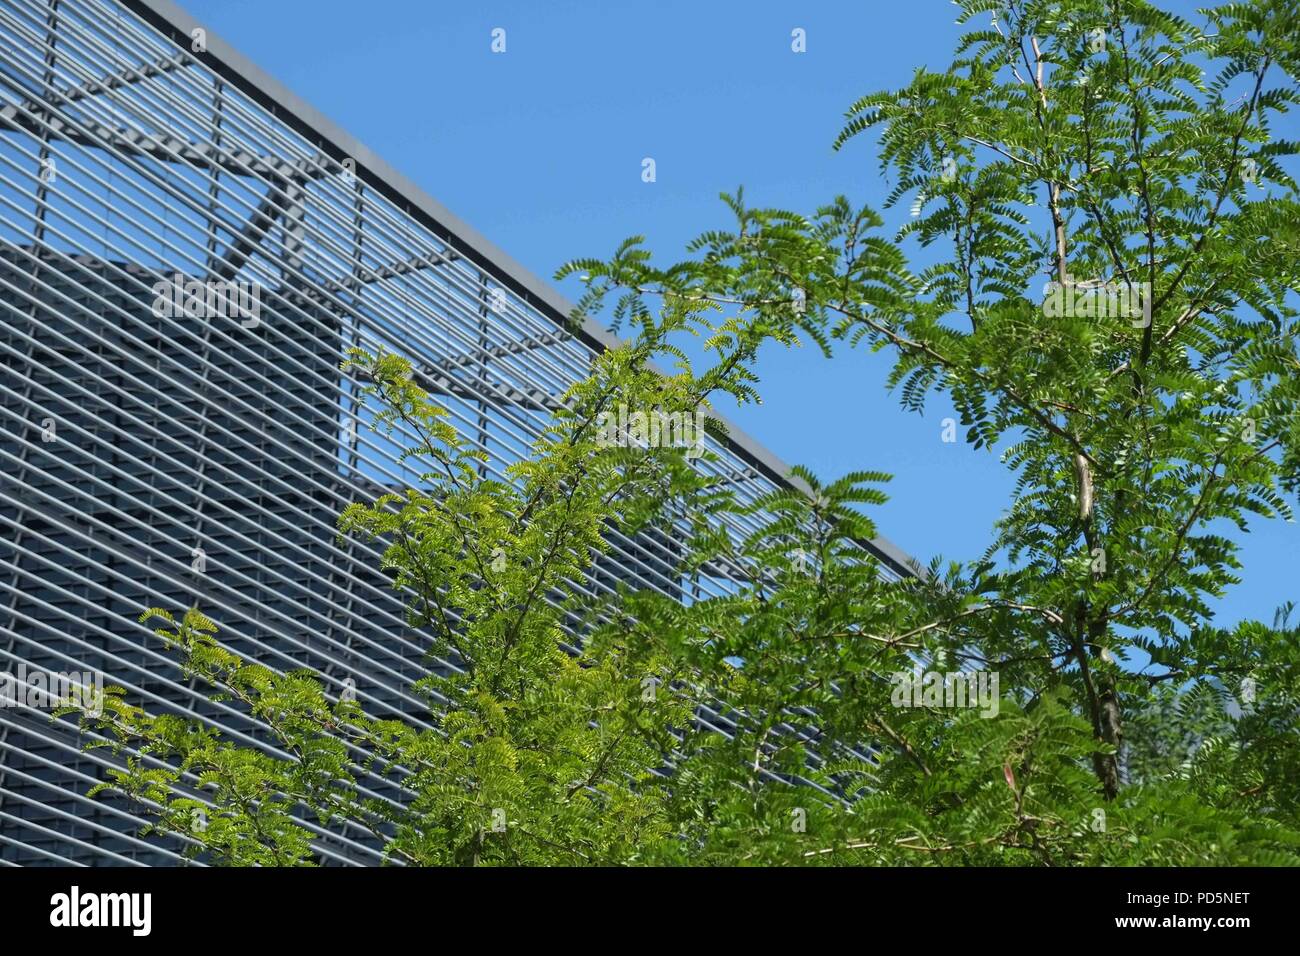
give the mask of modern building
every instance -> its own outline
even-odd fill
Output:
[[[351,685],[370,711],[427,723],[428,709],[408,688],[429,667],[420,635],[408,628],[372,546],[336,543],[335,518],[344,506],[411,479],[367,427],[355,381],[338,366],[351,345],[407,354],[469,443],[486,451],[493,475],[525,453],[560,395],[614,339],[591,320],[574,327],[569,303],[167,0],[8,0],[0,9],[0,672],[97,673],[151,710],[204,715],[237,739],[269,748],[257,724],[186,680],[138,615],[144,607],[198,604],[216,619],[230,648],[275,669],[311,667],[339,690]],[[7,864],[169,865],[183,862],[178,839],[136,837],[143,817],[121,799],[85,795],[121,757],[86,745],[72,724],[22,700],[0,708],[0,862]],[[725,574],[685,582],[676,577],[670,533],[617,537],[585,586],[602,591],[624,582],[682,597],[726,589]],[[732,426],[709,468],[750,499],[787,480],[785,465]],[[380,862],[379,850],[364,832],[328,831],[308,821],[326,863],[368,865]],[[889,574],[909,574],[908,559],[887,541],[864,542]],[[371,792],[400,800],[391,783],[374,778]]]

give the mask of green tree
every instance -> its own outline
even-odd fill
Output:
[[[891,587],[845,569],[841,533],[856,533],[844,507],[873,499],[864,474],[822,488],[805,473],[812,497],[774,495],[775,519],[742,555],[775,573],[730,598],[661,614],[682,623],[669,642],[707,660],[710,690],[733,690],[726,660],[744,660],[739,697],[751,718],[722,759],[731,772],[743,754],[787,777],[805,762],[797,737],[771,747],[772,714],[815,713],[804,734],[824,739],[823,788],[869,793],[824,820],[826,841],[881,861],[944,853],[967,862],[1276,860],[1293,851],[1297,787],[1277,776],[1297,740],[1292,632],[1250,623],[1227,636],[1213,628],[1210,602],[1236,583],[1237,551],[1249,519],[1291,518],[1285,497],[1300,485],[1296,185],[1280,162],[1298,148],[1271,130],[1297,101],[1297,4],[1270,0],[1212,8],[1200,28],[1141,0],[963,0],[959,22],[971,24],[948,71],[918,71],[908,86],[853,103],[837,147],[875,130],[882,170],[896,182],[888,207],[912,198],[910,222],[890,239],[879,213],[838,198],[809,217],[726,198],[737,225],[699,236],[688,260],[660,269],[643,257],[579,263],[599,289],[693,298],[791,324],[827,351],[860,345],[891,352],[902,405],[919,411],[932,390],[949,394],[973,447],[1000,445],[1017,486],[984,556],[964,566],[931,567],[929,580]],[[887,679],[919,658],[941,671],[966,665],[998,672],[1007,700],[991,722],[889,707]],[[1163,694],[1178,708],[1214,698],[1182,740],[1176,762],[1145,761],[1152,722],[1125,723]],[[788,832],[761,814],[734,808],[733,819],[709,818],[709,831]],[[1220,698],[1253,671],[1263,711],[1231,714]],[[835,760],[835,751],[861,739],[880,742],[879,758]],[[903,240],[938,249],[936,265],[909,269]],[[707,784],[682,819],[729,808]],[[813,576],[789,573],[791,551],[819,555]],[[1127,786],[1120,765],[1127,746],[1142,774]],[[782,836],[770,851],[779,859],[800,843]]]
[[[418,474],[415,485],[345,509],[339,531],[383,542],[383,567],[408,600],[408,623],[429,641],[431,656],[458,661],[459,672],[425,677],[413,689],[429,700],[434,729],[368,717],[357,701],[334,696],[309,672],[282,674],[238,658],[220,643],[218,625],[195,607],[180,615],[152,607],[141,616],[178,655],[184,674],[243,706],[268,729],[268,743],[287,757],[231,742],[189,716],[148,714],[114,693],[100,715],[83,717],[100,746],[128,747],[126,765],[94,790],[122,792],[154,816],[151,828],[188,837],[190,852],[224,864],[288,865],[313,862],[309,832],[293,820],[296,808],[308,808],[323,824],[352,822],[381,839],[389,858],[412,865],[633,863],[666,838],[661,765],[673,746],[673,729],[690,723],[692,706],[669,662],[632,661],[617,652],[575,655],[563,650],[566,623],[611,612],[575,587],[616,530],[630,537],[677,514],[674,526],[701,532],[729,495],[691,466],[693,448],[611,442],[604,418],[623,403],[652,414],[686,416],[714,393],[747,399],[753,351],[774,335],[751,321],[708,324],[698,304],[682,300],[657,319],[631,308],[641,330],[633,344],[601,356],[590,378],[571,387],[530,457],[509,467],[507,481],[491,480],[414,378],[406,358],[354,350],[344,365],[366,383],[377,426],[404,447],[399,459]],[[667,341],[675,333],[704,330],[716,362],[697,375],[683,355],[678,373],[664,376],[647,364],[650,355],[681,353]],[[374,796],[364,783],[371,772],[399,782],[410,798],[399,803]]]

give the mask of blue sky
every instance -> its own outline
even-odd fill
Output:
[[[657,0],[649,4],[587,0],[449,3],[426,0],[181,0],[189,11],[533,271],[547,278],[570,257],[608,255],[624,237],[640,233],[664,259],[680,257],[684,244],[703,229],[730,225],[718,194],[744,184],[748,202],[807,212],[839,193],[879,207],[887,191],[866,138],[835,154],[830,145],[852,100],[875,89],[902,86],[919,65],[941,70],[950,60],[957,29],[949,0],[773,2],[769,0]],[[891,502],[872,513],[882,533],[924,561],[937,554],[965,560],[981,553],[1012,486],[995,452],[940,441],[941,421],[952,409],[938,396],[922,417],[902,411],[884,386],[889,355],[845,350],[830,361],[806,349],[766,351],[759,365],[763,406],[724,411],[787,462],[806,464],[825,477],[862,467],[892,472]],[[1271,618],[1273,607],[1300,596],[1295,565],[1300,553],[1300,527],[1276,521],[1255,524],[1243,550],[1244,582],[1219,604],[1219,619]],[[908,217],[906,203],[884,213],[891,233]],[[791,30],[806,30],[807,53],[791,53]],[[657,182],[641,182],[641,161],[655,158]],[[491,32],[505,29],[506,53],[491,53]],[[1191,16],[1194,3],[1166,0],[1165,5]],[[1298,138],[1300,129],[1278,130],[1276,136]]]

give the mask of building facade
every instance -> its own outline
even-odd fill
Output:
[[[424,724],[430,715],[408,686],[431,667],[369,545],[335,541],[335,519],[344,506],[411,480],[369,429],[356,382],[338,366],[351,345],[405,354],[494,476],[528,451],[559,396],[614,339],[591,321],[573,326],[570,304],[167,0],[10,0],[0,7],[0,673],[96,674],[150,710],[202,715],[236,739],[270,748],[256,723],[187,681],[138,615],[146,606],[200,606],[218,620],[230,649],[275,669],[312,668],[338,692],[348,685],[371,712]],[[0,863],[170,866],[182,862],[179,839],[139,839],[140,812],[110,795],[85,796],[117,761],[37,702],[15,698],[0,707]],[[685,582],[675,577],[671,534],[616,537],[585,585],[597,591],[625,583],[677,596],[726,589],[725,575]],[[728,439],[709,439],[719,458],[699,463],[751,498],[788,479],[780,462],[732,427]],[[379,848],[362,832],[331,832],[306,820],[326,864],[379,864]],[[888,574],[908,573],[906,557],[886,541],[864,542]],[[402,799],[389,783],[375,778],[372,793]]]

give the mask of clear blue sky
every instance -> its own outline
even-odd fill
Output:
[[[750,203],[808,211],[840,192],[879,207],[887,191],[866,138],[836,155],[830,147],[848,103],[868,91],[903,85],[917,66],[946,67],[957,31],[949,0],[803,0],[657,0],[647,3],[583,0],[435,2],[431,0],[180,0],[193,14],[533,271],[548,279],[567,258],[608,254],[626,236],[640,233],[664,257],[679,257],[685,242],[705,229],[729,224],[717,193],[744,184]],[[884,387],[888,356],[844,351],[830,362],[808,348],[767,351],[758,368],[764,405],[737,410],[732,417],[787,462],[807,464],[825,477],[862,467],[893,472],[890,503],[873,513],[881,531],[917,557],[974,558],[988,542],[991,524],[1007,503],[1011,482],[995,453],[940,442],[940,421],[952,410],[939,397],[922,417],[902,411]],[[1252,617],[1270,619],[1275,605],[1299,597],[1300,526],[1257,522],[1243,552],[1245,581],[1219,605],[1221,623]],[[806,30],[807,53],[791,53],[791,29]],[[642,183],[641,160],[655,158],[658,182]],[[506,30],[506,54],[491,53],[491,30]],[[909,215],[905,204],[885,213],[891,232]],[[1165,5],[1192,16],[1194,3],[1166,0]],[[1300,138],[1300,128],[1278,129],[1280,138]]]

